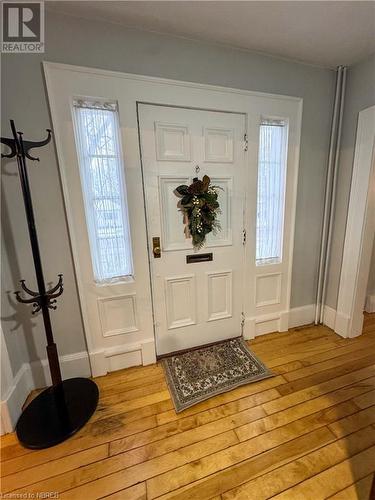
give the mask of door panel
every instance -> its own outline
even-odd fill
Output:
[[[139,109],[139,122],[148,228],[157,351],[160,355],[241,335],[241,324],[244,254],[242,236],[245,195],[244,149],[245,115],[209,111],[140,104]],[[210,176],[213,184],[221,188],[219,195],[221,231],[216,235],[210,234],[203,249],[195,253],[190,239],[185,236],[183,215],[179,209],[175,189],[182,184],[190,184],[196,175],[200,178],[206,174]],[[187,256],[212,252],[212,261],[188,263]],[[160,236],[161,258],[155,258],[152,252],[152,240]]]

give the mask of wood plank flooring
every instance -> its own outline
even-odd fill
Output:
[[[192,499],[196,500],[265,499],[353,499],[368,500],[375,471],[375,314],[366,315],[363,335],[355,339],[342,339],[326,327],[306,327],[260,337],[250,343],[251,348],[277,375],[273,378],[244,386],[201,403],[179,414],[175,414],[160,364],[123,370],[96,379],[100,392],[100,403],[96,413],[85,428],[65,443],[47,450],[31,451],[19,445],[14,434],[3,436],[1,443],[1,492],[3,498],[37,498],[37,494],[52,492],[56,498],[71,499]]]

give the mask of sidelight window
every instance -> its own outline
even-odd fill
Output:
[[[256,259],[257,265],[263,264],[280,263],[282,258],[284,214],[286,179],[287,137],[287,123],[282,120],[262,119],[260,126],[258,166],[257,214],[256,243]]]
[[[132,275],[132,256],[123,159],[121,151],[119,122],[117,104],[113,103],[91,101],[75,100],[74,105],[75,131],[80,173],[94,276],[97,282],[104,282]]]

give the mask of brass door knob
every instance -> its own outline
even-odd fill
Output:
[[[156,256],[160,257],[161,253],[161,251],[160,247],[157,247],[157,246],[153,248],[153,252],[155,257],[158,257]]]

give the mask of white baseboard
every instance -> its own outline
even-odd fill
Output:
[[[25,362],[14,377],[12,386],[8,390],[4,398],[0,403],[1,419],[1,434],[9,433],[13,431],[16,423],[21,413],[22,407],[27,397],[33,389],[33,387],[30,365]]]
[[[282,332],[286,331],[290,328],[306,325],[311,323],[314,321],[315,309],[315,305],[313,304],[302,306],[303,307],[293,308],[288,311],[279,312],[271,314],[245,319],[244,332],[243,334],[245,339],[252,339],[258,336],[274,332]]]
[[[258,336],[277,331],[279,331],[280,324],[280,313],[275,313],[277,314],[264,315],[256,317],[245,318],[245,322],[243,334],[244,338],[247,340],[253,339]]]
[[[339,312],[332,308],[328,306],[324,306],[323,323],[325,325],[332,329],[334,332],[344,338],[352,338],[357,336],[361,334],[362,330],[362,322],[357,324],[356,328],[350,318],[350,317],[341,312]]]
[[[118,346],[93,352],[90,352],[90,362],[92,370],[93,377],[106,375],[108,372],[139,365],[148,365],[156,362],[156,357],[155,342],[154,338],[150,338],[134,344]]]
[[[68,355],[59,356],[60,365],[63,379],[71,378],[80,376],[83,377],[91,377],[91,371],[87,352],[84,351]],[[46,358],[42,360],[36,361],[30,363],[30,367],[33,389],[45,387],[51,385],[51,379],[48,361]]]
[[[256,328],[255,322],[255,318],[245,318],[244,326],[242,334],[245,340],[251,340],[255,338],[255,326]]]
[[[325,305],[323,309],[323,324],[327,326],[333,330],[335,330],[336,316],[336,310],[326,305]]]
[[[349,318],[340,314],[334,309],[326,305],[323,308],[323,324],[327,326],[340,336],[344,338],[348,337],[349,322]]]
[[[344,338],[348,338],[350,335],[349,336],[350,322],[350,317],[336,311],[336,315],[335,322],[333,330],[339,335]]]
[[[303,306],[299,307],[290,309],[289,314],[288,328],[294,328],[300,326],[307,325],[313,323],[315,318],[315,304],[310,304]]]
[[[365,311],[368,313],[374,313],[375,311],[375,294],[373,295],[368,295],[366,299]]]
[[[269,314],[260,316],[255,318],[255,337],[267,334],[273,332],[281,331],[280,328],[280,313],[275,314]]]

